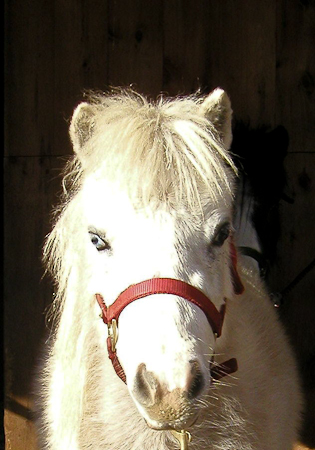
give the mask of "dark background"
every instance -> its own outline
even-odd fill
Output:
[[[6,372],[5,424],[7,447],[14,450],[36,450],[36,441],[32,418],[31,385],[40,348],[46,332],[45,311],[51,300],[52,286],[48,278],[42,279],[41,247],[45,236],[51,228],[50,213],[52,205],[56,205],[60,191],[60,169],[71,152],[68,130],[69,119],[75,106],[82,100],[82,91],[89,89],[105,90],[109,85],[132,85],[141,92],[154,98],[161,91],[171,95],[188,94],[199,88],[205,93],[220,85],[230,95],[235,118],[249,123],[254,128],[263,125],[273,127],[283,125],[289,134],[288,153],[284,161],[287,178],[286,194],[292,201],[280,200],[279,208],[281,232],[277,248],[277,257],[271,269],[269,281],[272,290],[281,292],[315,257],[315,197],[314,193],[315,161],[315,2],[310,0],[82,0],[6,0],[5,5],[5,93],[5,264],[5,350]],[[297,353],[308,403],[303,441],[315,445],[312,429],[315,421],[315,352],[314,309],[315,275],[313,269],[287,296],[279,314],[287,329]],[[270,155],[270,167],[274,164]]]

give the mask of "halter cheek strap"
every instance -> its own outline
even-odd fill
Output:
[[[118,320],[121,313],[126,306],[138,299],[157,294],[170,294],[183,298],[197,306],[203,311],[216,337],[221,335],[225,312],[226,304],[223,304],[219,312],[209,298],[205,294],[195,287],[183,281],[169,278],[153,278],[130,286],[120,294],[114,303],[108,307],[105,304],[103,298],[100,294],[94,294],[102,312],[101,316],[104,322],[108,327],[108,334],[107,343],[108,355],[118,376],[126,383],[126,376],[117,356],[116,351],[116,345],[118,337]],[[244,288],[239,277],[236,267],[237,261],[235,246],[231,240],[230,248],[231,256],[231,275],[235,294],[239,295],[243,292]],[[228,374],[235,372],[237,369],[237,362],[234,357],[220,365],[215,366],[211,368],[211,377],[217,380]]]
[[[237,268],[237,251],[234,243],[232,239],[230,241],[230,256],[231,260],[230,267],[231,277],[235,294],[238,295],[242,294],[244,291],[244,287],[238,273]]]

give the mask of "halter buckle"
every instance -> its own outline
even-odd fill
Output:
[[[111,349],[113,353],[116,352],[116,346],[118,338],[118,330],[117,323],[116,319],[112,319],[112,321],[108,323],[108,335],[110,339],[111,343]]]

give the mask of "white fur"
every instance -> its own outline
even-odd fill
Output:
[[[161,100],[154,106],[135,93],[122,93],[96,98],[79,106],[74,114],[70,130],[76,157],[64,181],[72,186],[43,252],[58,285],[55,309],[56,328],[41,380],[43,410],[40,427],[42,448],[56,449],[167,450],[177,445],[169,431],[156,431],[149,428],[143,419],[158,427],[134,396],[133,389],[137,369],[142,362],[171,391],[186,386],[190,360],[198,360],[206,382],[203,392],[189,406],[199,417],[190,430],[193,438],[190,449],[236,450],[288,450],[297,436],[300,406],[300,396],[295,365],[288,343],[258,276],[250,270],[239,266],[246,293],[238,297],[234,295],[230,273],[229,241],[218,248],[210,244],[219,223],[231,221],[234,184],[233,165],[227,151],[231,138],[231,111],[228,98],[222,90],[217,90],[205,100],[193,97],[174,100]],[[222,336],[216,341],[203,312],[185,300],[169,295],[154,295],[128,305],[120,317],[117,353],[127,377],[127,386],[117,377],[107,356],[106,343],[107,330],[100,318],[94,294],[101,293],[107,305],[113,303],[119,294],[130,285],[154,277],[168,277],[184,280],[205,292],[219,308],[227,297],[227,310]],[[240,368],[235,374],[216,383],[210,384],[209,362],[213,354],[217,364],[236,356]],[[111,251],[98,252],[89,240],[88,230],[105,235],[111,246]]]

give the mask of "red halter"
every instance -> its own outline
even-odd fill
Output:
[[[102,318],[104,322],[108,327],[107,349],[109,357],[118,376],[126,383],[126,377],[116,353],[117,331],[118,320],[121,313],[126,306],[138,299],[155,294],[170,294],[183,298],[197,306],[204,312],[212,329],[214,334],[218,337],[221,335],[226,305],[224,304],[219,311],[207,296],[197,288],[183,281],[169,278],[153,278],[130,286],[120,294],[114,303],[108,307],[105,304],[103,298],[100,294],[95,294],[98,303],[102,311]],[[232,240],[230,245],[231,257],[231,274],[233,282],[234,291],[237,295],[242,293],[244,289],[236,268],[237,262],[236,250]],[[224,376],[237,370],[237,360],[234,358],[218,366],[215,366],[211,371],[212,378],[219,379]]]

